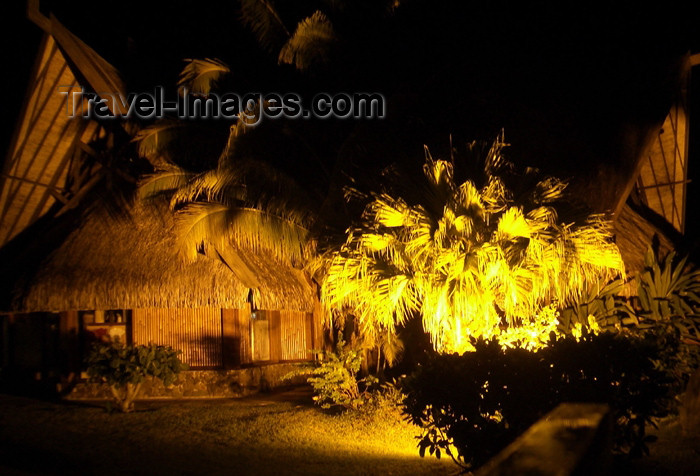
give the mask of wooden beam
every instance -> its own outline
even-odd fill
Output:
[[[80,201],[87,193],[91,189],[104,177],[103,169],[100,169],[88,182],[84,184],[76,194],[57,212],[55,216],[58,217],[78,205]]]
[[[28,0],[27,5],[27,15],[28,19],[34,23],[47,33],[50,33],[51,28],[51,24],[50,19],[42,14],[39,7],[39,0]]]
[[[70,32],[61,24],[55,16],[51,15],[51,33],[62,51],[68,63],[73,66],[72,71],[81,75],[87,83],[82,85],[87,87],[99,95],[104,93],[126,97],[125,85],[117,70],[91,48]],[[113,115],[119,116],[126,113],[116,101],[108,101],[108,106]]]

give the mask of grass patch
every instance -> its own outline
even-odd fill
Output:
[[[423,475],[453,473],[455,469],[450,460],[419,459],[416,448],[416,429],[402,421],[398,412],[382,412],[372,415],[330,415],[313,406],[310,397],[294,401],[261,398],[240,400],[139,402],[133,414],[109,414],[99,407],[74,404],[52,403],[16,397],[0,396],[0,473],[18,471],[46,474],[215,474],[257,475],[274,474],[339,474],[356,475],[379,474],[406,474]]]

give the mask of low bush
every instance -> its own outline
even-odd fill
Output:
[[[476,351],[458,355],[434,355],[413,374],[406,379],[404,409],[408,419],[423,428],[419,443],[421,457],[427,451],[438,456],[447,452],[458,464],[466,468],[476,467],[484,463],[555,406],[563,402],[602,402],[610,405],[614,424],[613,437],[614,449],[618,452],[636,455],[648,450],[646,444],[650,439],[644,431],[653,418],[666,416],[675,409],[675,397],[681,389],[682,381],[677,372],[679,339],[676,335],[665,333],[634,336],[606,333],[596,335],[584,333],[578,340],[572,337],[553,338],[547,346],[535,352],[514,348],[502,348],[497,341],[472,340]]]
[[[307,380],[313,388],[315,394],[313,398],[316,403],[327,409],[332,407],[355,410],[366,404],[371,398],[371,387],[378,383],[377,379],[372,376],[357,378],[362,362],[362,351],[358,349],[353,349],[341,339],[337,342],[335,351],[327,351],[323,353],[323,359],[312,369],[308,371],[311,375]]]
[[[312,387],[314,392],[313,401],[325,409],[360,410],[368,416],[380,414],[394,414],[401,419],[401,406],[405,396],[401,390],[401,382],[404,376],[382,383],[379,378],[369,374],[362,379],[359,375],[364,354],[362,346],[349,346],[342,338],[337,341],[335,350],[329,351],[316,351],[321,357],[315,364],[304,366],[285,375],[282,379],[287,380],[302,375],[307,377],[307,381]]]
[[[150,345],[125,345],[117,340],[99,342],[94,344],[87,358],[87,371],[90,381],[108,385],[117,408],[123,412],[133,411],[135,399],[138,395],[142,384],[146,377],[150,377],[162,380],[164,385],[171,385],[180,371],[188,369],[187,365],[182,363],[179,358],[181,351],[177,351],[168,346]]]

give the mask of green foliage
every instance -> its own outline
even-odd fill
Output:
[[[610,333],[596,335],[585,333],[578,341],[572,337],[555,339],[546,347],[534,353],[516,348],[503,348],[495,341],[474,340],[475,351],[459,355],[435,355],[407,379],[404,389],[406,393],[405,410],[408,419],[424,429],[419,444],[421,457],[427,450],[437,456],[446,453],[467,469],[483,464],[545,414],[561,402],[602,402],[610,405],[614,424],[613,439],[615,451],[636,455],[648,450],[645,445],[650,439],[644,431],[653,418],[666,416],[675,409],[675,397],[683,385],[676,370],[678,363],[677,353],[679,341],[673,334],[661,333],[629,338]]]
[[[312,376],[307,379],[312,386],[315,393],[313,400],[324,408],[338,407],[356,410],[368,402],[371,397],[370,387],[378,383],[375,377],[370,376],[358,380],[357,375],[360,369],[362,361],[362,351],[349,348],[342,339],[338,340],[335,352],[324,352],[324,359],[319,366],[311,371]]]
[[[578,300],[591,283],[624,274],[622,259],[612,239],[610,224],[603,216],[580,213],[568,203],[564,194],[566,183],[555,178],[543,176],[533,169],[518,171],[504,156],[505,141],[501,134],[484,153],[485,157],[474,161],[483,164],[482,171],[466,176],[459,166],[473,165],[452,160],[434,160],[428,153],[423,168],[424,176],[418,184],[402,182],[371,194],[359,227],[348,231],[346,243],[325,258],[327,270],[322,283],[322,299],[334,319],[348,308],[357,317],[362,332],[392,331],[415,315],[420,315],[426,332],[430,334],[435,350],[463,352],[469,348],[469,336],[496,337],[504,323],[512,327],[523,324],[523,316],[537,316],[543,307],[555,301],[566,305]]]
[[[700,332],[698,328],[698,320],[700,316],[700,270],[690,269],[687,265],[687,257],[678,260],[675,253],[671,252],[660,262],[651,247],[645,257],[645,267],[638,277],[637,289],[640,309],[639,315],[647,326],[670,325],[677,327],[684,336],[700,339]]]
[[[597,326],[603,329],[610,330],[621,325],[627,325],[638,324],[636,312],[629,299],[621,295],[624,288],[628,282],[622,278],[617,278],[607,282],[599,281],[582,294],[581,299],[560,310],[559,321],[559,329],[566,333],[571,331],[576,325],[591,328],[589,316],[592,316]]]
[[[580,300],[560,310],[560,330],[566,332],[578,325],[590,328],[590,315],[600,328],[608,330],[625,328],[634,332],[656,331],[660,329],[673,328],[677,329],[684,340],[700,344],[700,271],[687,263],[687,257],[679,259],[674,252],[669,253],[662,261],[650,246],[645,256],[645,268],[629,282],[619,278],[606,282],[602,281],[589,288]],[[624,296],[624,288],[636,287],[636,296]]]
[[[150,345],[124,345],[118,341],[96,343],[87,358],[88,374],[90,381],[104,383],[110,387],[116,406],[123,412],[129,412],[133,410],[133,401],[138,395],[140,388],[146,377],[150,377],[161,380],[167,386],[173,383],[180,372],[187,369],[187,365],[182,363],[179,358],[181,351],[177,351],[168,346]]]

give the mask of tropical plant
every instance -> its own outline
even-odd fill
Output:
[[[375,377],[369,376],[358,380],[358,374],[362,361],[362,351],[348,347],[341,337],[337,342],[335,351],[323,352],[323,359],[320,364],[311,371],[311,376],[306,380],[312,385],[315,394],[313,400],[323,408],[339,407],[356,410],[368,402],[371,397],[370,387],[378,383]]]
[[[622,326],[630,326],[639,324],[637,312],[633,307],[629,298],[622,295],[629,282],[622,278],[616,278],[606,282],[602,280],[591,285],[588,289],[584,291],[579,299],[560,310],[559,323],[559,329],[566,334],[574,329],[585,327],[591,332],[595,328],[607,330],[618,329]]]
[[[156,171],[141,181],[139,191],[141,198],[151,198],[163,195],[170,196],[170,207],[175,213],[179,249],[187,259],[194,260],[200,252],[221,259],[233,268],[237,248],[258,250],[264,249],[280,260],[298,264],[304,261],[308,231],[313,221],[313,206],[306,190],[302,189],[289,175],[262,160],[256,160],[238,152],[239,142],[260,112],[258,105],[245,111],[230,128],[227,142],[214,167],[197,172],[178,165],[175,139],[180,129],[186,126],[181,123],[168,120],[143,129],[136,136],[139,153],[153,164]],[[181,75],[180,84],[207,94],[216,80],[229,69],[216,60],[191,60]]]
[[[124,345],[118,339],[94,344],[86,360],[88,366],[87,372],[91,381],[106,384],[112,394],[116,408],[123,412],[131,412],[134,408],[134,401],[138,396],[142,385],[147,377],[161,380],[165,386],[171,385],[182,370],[186,370],[188,366],[180,361],[179,355],[182,351],[177,351],[168,346],[150,345]]]
[[[565,182],[552,177],[540,177],[533,168],[516,175],[514,167],[503,156],[504,141],[502,135],[488,149],[484,159],[481,184],[475,177],[456,180],[456,160],[434,160],[427,151],[423,169],[426,183],[406,185],[407,198],[389,189],[371,194],[359,226],[349,230],[345,244],[325,257],[326,272],[322,284],[322,300],[330,312],[331,319],[349,308],[356,317],[363,331],[372,333],[379,327],[393,332],[414,315],[420,315],[435,348],[442,351],[463,351],[471,348],[469,336],[497,337],[502,326],[520,326],[535,319],[542,307],[554,302],[568,304],[577,301],[589,284],[624,274],[624,265],[612,237],[610,223],[601,215],[585,215],[577,221],[559,214],[567,209],[564,200]]]
[[[698,320],[700,316],[700,270],[692,268],[687,262],[687,256],[679,259],[674,252],[669,252],[661,262],[650,246],[645,256],[645,267],[637,277],[637,292],[640,309],[639,314],[643,324],[648,326],[671,325],[676,326],[684,337],[691,337],[700,342],[700,332]]]
[[[464,469],[472,469],[484,463],[557,405],[566,401],[606,403],[610,406],[612,427],[611,438],[612,447],[617,453],[633,455],[648,453],[647,443],[654,440],[646,432],[647,425],[674,412],[677,406],[676,397],[682,389],[682,381],[675,370],[678,365],[678,337],[667,333],[650,334],[629,337],[614,333],[593,334],[585,332],[579,339],[569,336],[552,340],[544,347],[533,352],[517,348],[505,348],[495,341],[473,340],[475,351],[460,355],[436,354],[406,379],[403,389],[406,395],[404,410],[410,421],[423,428],[418,447],[422,457],[427,452],[437,455],[448,454]]]
[[[279,9],[274,0],[241,0],[241,20],[255,36],[259,44],[271,53],[277,55],[278,63],[293,65],[297,70],[306,71],[316,65],[327,63],[334,48],[356,42],[371,29],[369,24],[394,14],[400,3],[396,0],[387,0],[375,2],[350,2],[344,1],[318,2],[318,7],[310,16],[301,13],[304,9],[295,9],[285,5]],[[357,20],[363,20],[363,29],[357,29]]]

